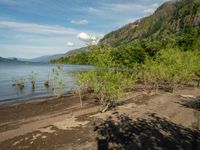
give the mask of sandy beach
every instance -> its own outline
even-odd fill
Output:
[[[104,113],[100,112],[101,108],[96,99],[90,94],[83,94],[83,108],[80,107],[79,96],[71,94],[61,98],[57,98],[53,97],[20,103],[4,105],[0,106],[0,149],[5,150],[27,149],[34,150],[40,149],[49,150],[59,149],[60,150],[85,150],[116,149],[145,149],[145,146],[154,149],[199,149],[200,140],[199,136],[200,132],[200,112],[199,103],[200,89],[191,87],[179,90],[174,93],[169,93],[161,91],[157,94],[148,94],[143,91],[139,91],[131,93],[129,98],[122,104]]]

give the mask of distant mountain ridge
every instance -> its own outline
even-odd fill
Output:
[[[179,0],[177,1],[170,1],[165,3],[158,8],[151,16],[145,17],[127,25],[123,27],[104,36],[104,38],[100,40],[99,44],[102,45],[107,45],[116,46],[124,43],[128,43],[136,39],[147,38],[161,38],[165,36],[166,35],[175,34],[179,34],[186,26],[190,26],[196,28],[200,28],[200,0]]]
[[[0,57],[0,63],[17,63],[32,62],[38,62],[47,63],[51,61],[51,60],[58,59],[62,57],[64,57],[68,56],[73,53],[77,52],[81,52],[87,50],[87,47],[83,47],[81,48],[72,50],[67,52],[63,54],[47,55],[34,58],[30,59],[22,58],[9,57],[9,58]]]
[[[73,53],[78,52],[84,51],[88,48],[87,47],[83,47],[81,48],[72,50],[67,52],[63,54],[48,55],[43,56],[31,59],[27,60],[29,61],[32,62],[50,62],[51,60],[58,59],[59,58],[68,56]]]
[[[61,57],[63,57],[61,56],[65,54],[57,54],[53,55],[47,55],[38,57],[31,59],[30,59],[27,61],[34,62],[48,62],[52,59],[56,59]]]
[[[0,63],[24,63],[24,61],[21,61],[16,58],[6,58],[0,57]]]

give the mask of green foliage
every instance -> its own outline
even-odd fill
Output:
[[[131,44],[126,44],[118,47],[118,48],[113,49],[113,51],[111,53],[112,59],[113,57],[113,62],[115,62],[116,66],[126,68],[132,68],[136,63],[140,63],[144,62],[144,61],[146,54],[144,50],[144,49],[141,48],[138,44],[139,43],[129,43]]]
[[[35,89],[35,85],[36,79],[37,74],[32,71],[28,77],[28,79],[31,83],[32,85],[32,89]]]
[[[13,85],[24,85],[25,83],[25,79],[22,77],[19,78],[21,79],[15,80],[13,81]]]
[[[36,73],[32,71],[29,75],[28,77],[28,81],[29,79],[32,83],[32,81],[36,81],[36,79],[37,73]]]
[[[111,55],[111,53],[113,49],[114,48],[108,47],[104,48],[99,46],[92,46],[91,48],[90,46],[90,51],[88,53],[89,60],[90,64],[92,64],[99,67],[106,67],[110,66],[109,67],[113,66],[114,62],[113,64],[113,59]]]
[[[143,82],[147,85],[151,85],[155,88],[157,89],[160,87],[169,88],[173,90],[176,89],[177,85],[180,84],[185,84],[189,82],[195,77],[195,73],[198,72],[198,68],[200,67],[199,63],[200,57],[194,52],[189,51],[185,52],[175,49],[165,49],[160,52],[157,56],[155,60],[148,58],[146,59],[145,64],[142,65],[142,70],[140,76]]]
[[[64,58],[65,57],[52,61],[55,63],[82,64],[89,64],[97,66],[97,70],[93,71],[79,73],[77,76],[77,82],[79,86],[80,95],[82,90],[88,90],[93,91],[102,102],[112,101],[119,99],[125,95],[127,89],[133,88],[135,80],[143,81],[145,85],[149,85],[155,89],[162,88],[174,90],[180,85],[187,84],[195,78],[200,78],[200,29],[196,27],[199,19],[197,15],[200,4],[199,0],[184,0],[180,2],[178,0],[175,4],[169,2],[163,5],[151,16],[145,18],[124,27],[107,35],[101,40],[99,45],[95,46],[89,46],[87,51],[74,53]],[[190,18],[195,18],[197,23],[191,22]]]
[[[25,86],[25,79],[22,77],[19,78],[21,79],[15,80],[13,81],[12,86],[16,88],[21,94]]]
[[[115,48],[111,47],[91,46],[88,51],[79,53],[74,53],[71,55],[65,58],[61,58],[53,61],[55,63],[59,63],[80,64],[89,64],[102,67],[122,67],[129,68],[133,67],[137,63],[143,63],[146,56],[150,56],[153,57],[162,47],[162,43],[158,41],[143,40],[141,41],[136,41],[128,44],[124,44],[120,46]]]
[[[74,53],[70,55],[67,57],[62,57],[58,59],[54,60],[51,60],[52,63],[65,64],[63,63],[74,64],[89,64],[88,59],[89,61],[87,52],[77,52],[75,53]]]
[[[190,15],[194,15],[196,14],[198,9],[200,5],[200,1],[198,0],[180,0],[182,1],[178,1],[175,3],[176,9],[174,13],[174,19],[183,19],[185,16]]]
[[[197,58],[196,62],[193,67],[194,69],[195,74],[199,81],[200,81],[200,49],[197,49],[193,52],[194,54]]]
[[[183,31],[183,33],[178,36],[177,37],[177,44],[181,49],[185,51],[190,50],[194,50],[198,47],[195,47],[197,43],[198,44],[200,39],[198,33],[198,31],[194,28],[190,26],[186,26]]]
[[[147,54],[148,56],[153,57],[160,51],[163,47],[162,43],[159,41],[153,40],[155,41],[147,40],[141,40],[141,46]]]
[[[64,80],[64,69],[62,65],[57,65],[56,68],[55,67],[52,71],[51,81],[50,79],[53,89],[53,93],[54,95],[59,97],[60,95],[61,97],[64,92],[64,85],[65,87]]]
[[[126,90],[133,87],[134,83],[134,81],[131,76],[127,76],[127,75],[121,72],[115,71],[111,69],[107,69],[109,70],[100,70],[85,72],[83,72],[77,75],[77,82],[79,86],[83,89],[89,89],[93,91],[96,95],[102,104],[109,101],[118,100],[124,96]]]
[[[115,100],[117,100],[124,96],[125,94],[126,89],[132,88],[134,83],[134,81],[131,75],[126,72],[126,70],[119,72],[116,67],[125,65],[123,63],[119,63],[119,65],[117,61],[119,57],[120,59],[121,57],[122,56],[116,57],[117,55],[113,53],[117,51],[118,50],[110,47],[103,48],[98,46],[91,46],[89,52],[87,52],[89,60],[90,63],[93,64],[98,67],[96,70],[87,72],[82,72],[78,74],[77,75],[77,81],[80,90],[85,91],[83,90],[88,90],[93,91],[98,98],[102,104]]]
[[[152,36],[152,34],[153,34],[160,30],[162,27],[164,21],[162,20],[164,20],[161,16],[160,18],[156,18],[158,19],[156,20],[149,26],[148,31],[143,34],[143,38],[146,38]]]
[[[118,46],[122,44],[126,44],[138,39],[150,39],[163,40],[160,38],[164,38],[167,36],[177,35],[182,33],[185,27],[190,26],[195,28],[199,28],[200,22],[200,15],[199,17],[200,9],[200,1],[198,0],[176,0],[176,2],[171,2],[169,1],[160,6],[152,15],[140,19],[121,28],[106,35],[104,37],[100,42],[101,45],[110,45],[114,47]]]

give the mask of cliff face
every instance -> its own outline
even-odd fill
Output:
[[[200,28],[200,0],[178,0],[180,1],[172,2],[167,2],[162,5],[150,16],[141,19],[127,25],[121,28],[106,35],[105,36],[100,42],[101,45],[107,45],[116,46],[121,44],[130,42],[136,39],[143,38],[161,38],[166,35],[174,34],[178,34],[187,26],[189,26],[193,28]]]

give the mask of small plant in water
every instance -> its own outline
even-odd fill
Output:
[[[50,83],[50,72],[47,76],[47,78],[44,82],[44,87],[47,89],[49,89]]]
[[[53,94],[56,96],[61,97],[64,92],[64,85],[65,87],[64,80],[64,70],[63,65],[57,65],[56,68],[55,67],[52,71],[52,75],[51,82],[53,89]]]
[[[28,78],[32,85],[32,89],[35,89],[36,82],[36,78],[37,74],[32,71],[30,75],[29,74]]]
[[[44,82],[44,86],[47,88],[49,88],[49,80],[47,80]]]
[[[25,85],[25,80],[22,76],[20,79],[16,80],[14,80],[12,86],[16,87],[21,93],[23,89],[24,89]]]

